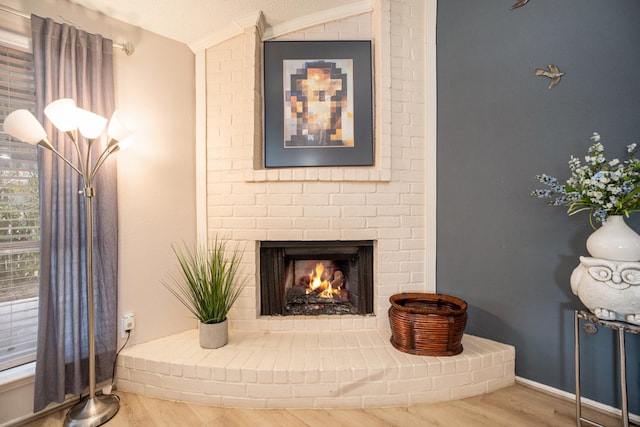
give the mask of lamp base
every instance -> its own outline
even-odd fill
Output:
[[[67,413],[65,419],[64,426],[75,427],[90,427],[99,426],[105,423],[115,416],[119,409],[119,398],[115,395],[97,395],[93,398],[88,398],[81,401],[72,407]]]

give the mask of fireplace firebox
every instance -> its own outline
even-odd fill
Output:
[[[261,315],[334,315],[349,314],[364,315],[373,313],[373,241],[262,241],[260,245],[260,287]]]

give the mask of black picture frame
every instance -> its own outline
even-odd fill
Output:
[[[264,46],[264,168],[359,166],[374,166],[372,59],[371,41],[265,41]]]

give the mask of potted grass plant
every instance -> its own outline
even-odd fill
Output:
[[[199,330],[200,346],[204,348],[220,348],[228,343],[228,324],[227,315],[243,289],[245,281],[238,278],[238,271],[244,250],[240,249],[238,244],[230,248],[227,240],[216,237],[209,248],[205,243],[199,242],[193,247],[172,245],[178,261],[178,273],[171,273],[169,281],[163,281],[164,286],[200,321]]]

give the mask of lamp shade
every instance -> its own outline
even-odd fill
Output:
[[[128,137],[121,141],[112,140],[111,144],[110,142],[110,146],[116,145],[116,149],[113,151],[121,150],[125,150],[129,148],[134,143],[134,139],[135,137],[133,135]]]
[[[115,141],[119,142],[124,140],[131,136],[134,132],[133,127],[128,123],[124,114],[120,111],[116,110],[113,114],[110,120],[108,130],[108,134],[109,138]]]
[[[49,104],[45,107],[44,112],[47,117],[54,125],[58,129],[63,132],[67,132],[75,130],[78,128],[78,121],[77,108],[75,103],[72,99],[64,98],[55,101]]]
[[[20,109],[12,112],[5,118],[3,126],[5,132],[15,138],[34,145],[47,140],[46,132],[40,123],[30,111],[24,109]]]
[[[78,126],[78,130],[85,138],[92,139],[98,138],[104,130],[107,123],[107,119],[99,115],[84,109],[77,108]]]

